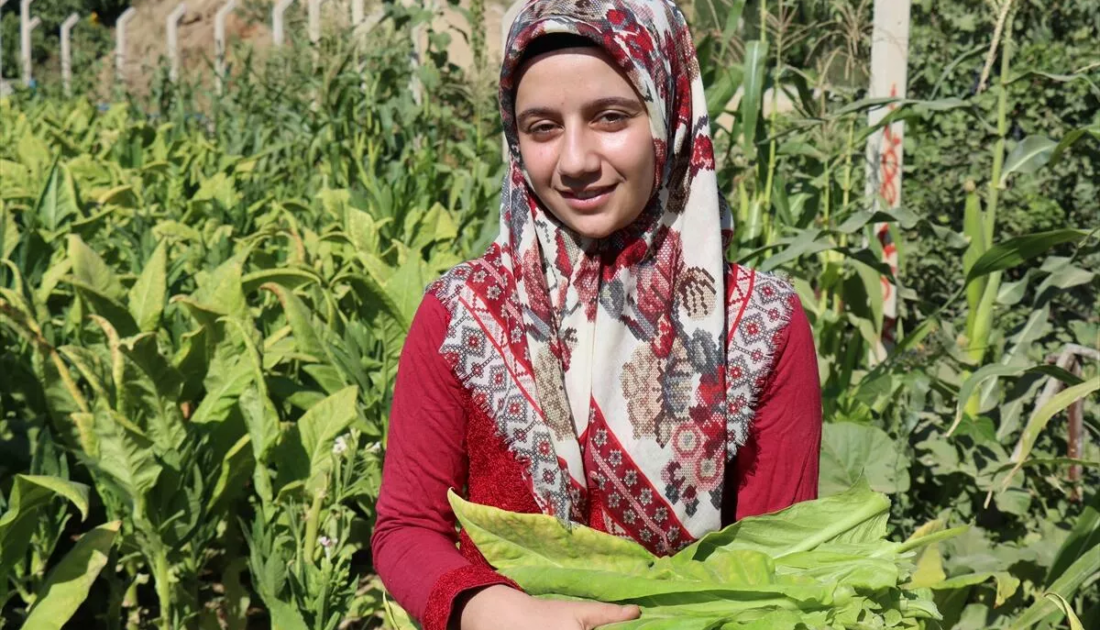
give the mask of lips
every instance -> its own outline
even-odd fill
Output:
[[[605,203],[618,184],[614,184],[609,186],[597,187],[581,190],[559,190],[559,193],[569,206],[580,211],[597,209]]]
[[[584,199],[590,199],[611,191],[616,185],[611,185],[602,187],[586,189],[581,191],[575,190],[561,191],[563,196],[567,198]]]

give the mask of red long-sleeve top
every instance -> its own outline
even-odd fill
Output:
[[[456,534],[455,517],[446,498],[448,488],[467,489],[467,500],[516,512],[540,512],[522,476],[522,469],[496,433],[491,420],[472,403],[439,350],[447,331],[450,314],[434,295],[427,294],[416,313],[399,361],[375,530],[371,540],[375,568],[393,598],[428,630],[446,630],[459,596],[469,590],[493,584],[519,586],[492,570],[465,533]],[[816,354],[809,324],[797,297],[792,295],[792,316],[782,333],[772,372],[761,394],[747,443],[738,450],[734,465],[728,466],[723,505],[723,526],[746,516],[771,512],[817,496],[821,421],[820,390]]]

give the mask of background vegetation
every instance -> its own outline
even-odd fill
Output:
[[[456,262],[478,254],[494,235],[502,164],[491,67],[459,68],[444,53],[450,33],[433,29],[430,11],[387,4],[385,21],[358,46],[344,35],[325,40],[318,67],[308,55],[236,56],[227,94],[217,99],[198,87],[155,78],[148,96],[101,104],[88,98],[63,99],[50,81],[0,102],[0,622],[15,627],[146,628],[338,628],[402,624],[372,573],[368,541],[385,442],[389,396],[403,337],[424,285]],[[821,492],[835,494],[863,474],[890,496],[892,537],[971,523],[968,534],[922,552],[911,588],[932,588],[944,619],[927,627],[964,629],[1054,627],[1067,623],[1054,591],[1086,628],[1100,626],[1100,417],[1097,406],[1100,296],[1096,280],[1100,133],[1100,1],[917,1],[913,11],[909,98],[892,117],[907,122],[905,183],[900,210],[874,214],[863,183],[867,109],[882,102],[864,100],[870,39],[870,0],[715,2],[688,3],[709,91],[720,179],[739,219],[731,258],[790,275],[813,322],[826,397]],[[881,360],[871,352],[883,329],[880,248],[869,232],[873,221],[889,222],[901,251],[898,341]],[[1071,450],[1065,408],[1083,396],[1082,450]],[[412,30],[425,28],[428,46],[422,65],[409,65]],[[1084,353],[1077,367],[1047,361],[1069,347]],[[782,114],[773,105],[777,85],[793,105]],[[740,87],[740,106],[724,112]]]

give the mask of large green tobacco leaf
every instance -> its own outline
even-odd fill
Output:
[[[909,487],[908,461],[888,435],[878,427],[845,422],[824,424],[822,439],[819,488],[821,496],[834,495],[848,490],[862,477],[868,480],[873,490],[886,493],[905,492]]]
[[[790,584],[778,583],[747,586],[688,580],[656,580],[644,575],[627,575],[614,571],[542,566],[521,566],[497,570],[514,580],[531,595],[553,594],[584,598],[604,602],[653,606],[690,605],[699,614],[728,614],[740,609],[771,606],[795,609],[808,606],[825,606],[833,604],[836,585],[826,583]]]
[[[49,476],[20,474],[15,476],[6,510],[0,518],[0,580],[7,580],[12,567],[22,559],[40,520],[42,509],[48,507],[55,496],[64,497],[77,506],[83,518],[87,517],[89,490],[87,486],[64,479]]]
[[[358,388],[352,385],[326,398],[309,409],[298,421],[293,430],[288,432],[283,441],[279,463],[280,481],[284,483],[295,482],[304,482],[308,491],[313,493],[321,489],[333,464],[333,445],[337,437],[347,430],[358,414],[357,404]]]
[[[182,303],[199,324],[211,329],[216,329],[218,319],[225,316],[248,319],[249,315],[246,301],[242,288],[242,262],[236,257],[225,262],[211,272],[202,274],[197,278],[200,287],[192,296],[175,296],[172,301]]]
[[[68,240],[68,256],[72,264],[72,272],[75,279],[85,286],[95,291],[106,298],[117,301],[122,299],[124,291],[119,281],[112,270],[98,254],[94,251],[77,235],[69,235]]]
[[[116,521],[100,526],[84,534],[69,553],[53,568],[30,610],[23,626],[24,630],[61,630],[88,596],[92,585],[108,561],[110,551],[122,522]]]
[[[268,607],[271,617],[272,630],[309,630],[309,626],[305,622],[297,608],[291,604],[279,600],[269,599],[265,599],[264,602]]]
[[[996,589],[995,605],[1000,606],[1017,591],[1020,584],[1020,580],[1008,572],[1000,571],[958,575],[927,585],[930,589],[942,591],[959,589],[983,583],[991,579],[995,581]]]
[[[246,274],[242,279],[242,290],[245,295],[249,295],[259,289],[266,283],[273,283],[289,290],[293,290],[303,285],[320,283],[321,279],[316,273],[307,269],[290,267],[284,268],[266,269]]]
[[[847,491],[817,500],[800,503],[775,513],[744,519],[719,531],[708,534],[679,552],[676,557],[686,560],[704,560],[718,548],[758,550],[776,558],[813,549],[822,544],[830,542],[847,543],[875,542],[885,538],[890,501],[883,495],[873,491],[863,478]]]
[[[411,322],[423,296],[424,290],[432,276],[425,263],[418,254],[409,253],[406,259],[386,281],[384,287],[401,314],[404,322]]]
[[[156,331],[163,310],[167,288],[167,249],[165,241],[161,241],[150,258],[145,264],[144,268],[129,292],[129,309],[139,329],[144,332]]]
[[[78,193],[73,179],[67,168],[60,163],[60,159],[55,159],[36,204],[34,213],[37,217],[40,224],[49,234],[51,238],[60,233],[63,226],[70,219],[81,215]]]
[[[824,545],[815,550],[787,555],[774,561],[777,572],[780,576],[787,575],[794,575],[804,579],[809,578],[824,583],[838,584],[858,589],[869,590],[887,589],[896,586],[900,576],[898,566],[892,559],[873,557],[862,548],[845,549],[841,546]],[[707,559],[708,563],[718,554],[713,554]]]
[[[111,477],[118,486],[128,495],[130,500],[140,504],[148,491],[152,489],[163,469],[155,459],[152,441],[135,430],[130,423],[111,410],[98,410],[95,414],[95,428],[98,439],[99,451],[95,464],[98,468]]]
[[[348,274],[338,279],[348,282],[359,298],[361,307],[360,312],[368,319],[373,318],[376,312],[382,313],[400,324],[403,331],[407,331],[410,323],[401,309],[382,285],[371,274]]]
[[[282,306],[288,322],[293,330],[294,338],[298,351],[320,362],[331,364],[331,358],[321,332],[313,324],[311,312],[302,301],[293,292],[278,284],[272,283],[267,283],[259,287],[273,293],[278,299]]]
[[[452,508],[467,533],[490,564],[499,569],[529,566],[613,571],[624,574],[636,574],[646,571],[655,560],[653,555],[636,543],[577,524],[567,531],[555,517],[539,514],[518,514],[487,506],[467,502],[450,490],[447,495]]]
[[[205,396],[191,418],[191,422],[198,425],[212,423],[219,423],[225,420],[236,405],[240,396],[255,380],[254,371],[250,362],[246,357],[243,345],[227,338],[218,345],[211,360],[203,386],[205,390]]]

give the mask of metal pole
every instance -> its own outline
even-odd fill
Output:
[[[180,2],[166,19],[167,47],[167,55],[170,63],[169,76],[171,82],[174,83],[178,82],[180,61],[178,47],[178,29],[179,23],[186,13],[186,6],[185,2]]]
[[[124,76],[126,49],[126,30],[128,23],[136,16],[136,9],[131,7],[122,13],[119,17],[116,23],[116,80],[120,82],[124,82]]]
[[[22,78],[25,85],[29,86],[32,79],[31,38],[31,34],[34,28],[31,24],[32,20],[30,16],[30,6],[34,0],[21,0],[20,5],[20,29]]]
[[[235,8],[237,0],[228,0],[216,14],[215,25],[215,47],[216,75],[215,79],[216,85],[216,93],[222,94],[224,87],[224,83],[226,71],[226,21],[229,15]]]
[[[284,14],[291,4],[293,4],[294,0],[278,0],[274,6],[272,15],[273,25],[273,42],[275,46],[282,46],[284,42]]]
[[[60,28],[61,52],[61,64],[63,85],[66,96],[71,96],[72,61],[71,58],[71,30],[76,25],[80,18],[79,14],[75,12],[70,14],[62,24]]]
[[[902,99],[907,96],[907,67],[911,0],[874,0],[871,73],[868,98],[891,97]],[[871,199],[875,209],[894,209],[901,203],[904,123],[896,122],[871,135],[867,145],[867,194]],[[882,361],[886,355],[886,345],[894,342],[894,327],[897,317],[897,287],[884,276],[882,280],[883,298],[883,329],[880,334],[880,342],[874,350],[875,358]],[[884,261],[889,265],[896,280],[898,268],[897,248],[890,234],[888,224],[882,223],[874,225],[874,235],[882,244]],[[892,111],[896,105],[869,110],[869,125],[875,125]]]

